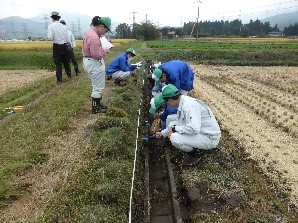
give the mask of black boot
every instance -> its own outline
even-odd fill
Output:
[[[76,75],[77,77],[80,72],[78,66],[79,65],[75,65],[74,67]]]
[[[197,153],[197,148],[193,148],[193,150],[192,151],[187,153],[188,157],[185,161],[184,164],[186,166],[192,166],[198,163],[200,159],[200,158]]]
[[[107,80],[111,80],[112,79],[112,75],[108,74],[107,75]]]
[[[103,113],[105,113],[107,111],[107,107],[102,104],[101,103],[101,98],[92,98],[92,114]]]
[[[120,78],[118,78],[114,80],[114,84],[118,86],[121,86],[122,79]]]
[[[102,98],[100,98],[100,100],[99,104],[101,109],[104,110],[104,109],[107,110],[107,105],[106,107],[103,103],[102,105]]]

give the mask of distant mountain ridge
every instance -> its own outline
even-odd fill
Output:
[[[280,14],[273,16],[262,19],[261,22],[265,22],[269,21],[271,26],[275,26],[276,23],[278,27],[281,31],[283,31],[285,27],[289,26],[290,24],[295,25],[293,24],[298,23],[298,11],[293,12]]]
[[[22,18],[17,16],[13,16],[1,19],[0,20],[0,39],[27,39],[29,36],[33,39],[37,38],[40,39],[45,38],[47,33],[47,27],[52,21],[49,15],[41,14],[37,16],[29,19]],[[62,17],[60,18],[66,21],[67,26],[74,34],[77,38],[81,38],[83,34],[89,27],[92,20],[93,16],[89,16],[81,14],[60,13]],[[261,22],[265,22],[269,21],[272,28],[276,23],[281,32],[283,29],[291,24],[293,25],[297,22],[298,24],[298,11],[295,12],[285,13],[261,19]],[[112,21],[112,30],[114,36],[115,34],[115,28],[121,23]]]
[[[47,27],[52,21],[49,15],[41,14],[37,16],[29,19],[22,18],[17,16],[13,16],[1,19],[0,20],[0,39],[27,39],[29,36],[34,39],[37,38],[39,39],[46,38],[47,32]],[[83,34],[90,26],[93,17],[81,14],[61,13],[61,19],[65,20],[67,26],[74,34],[76,38],[81,38]],[[120,23],[112,21],[112,30],[113,34],[115,34],[114,30]],[[111,33],[108,34],[111,35]]]

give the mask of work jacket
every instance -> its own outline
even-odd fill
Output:
[[[173,60],[162,64],[157,67],[160,69],[166,74],[167,78],[167,84],[173,84],[178,90],[183,89],[181,90],[189,91],[193,89],[194,73],[193,71],[188,64],[182,61],[178,60]]]
[[[197,134],[201,134],[209,136],[215,136],[220,134],[221,132],[220,128],[217,122],[215,117],[209,107],[201,101],[191,97],[187,96],[181,95],[179,105],[177,112],[177,122],[175,127],[175,131],[181,134],[190,134],[188,135]]]
[[[118,71],[122,71],[124,72],[128,71],[132,71],[136,69],[137,67],[137,65],[132,65],[128,64],[128,57],[126,53],[123,53],[118,56],[118,57],[113,60],[106,70],[107,75],[108,74],[112,74]]]

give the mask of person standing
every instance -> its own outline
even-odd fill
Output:
[[[141,62],[137,64],[128,64],[128,60],[129,61],[136,56],[136,53],[134,49],[130,48],[125,51],[127,52],[122,53],[116,58],[113,60],[106,70],[106,74],[108,75],[108,79],[110,79],[114,80],[115,85],[116,85],[120,86],[122,81],[123,80],[127,78],[131,75],[133,70],[138,69],[142,66]]]
[[[187,95],[189,91],[193,89],[194,73],[190,66],[185,62],[180,60],[171,60],[158,66],[158,68],[153,71],[152,78],[156,81],[156,85],[161,84],[159,83],[173,84],[179,90],[182,95]]]
[[[47,33],[47,37],[52,40],[53,40],[53,56],[54,62],[56,66],[56,72],[57,84],[62,84],[62,63],[63,65],[66,73],[69,79],[71,78],[71,74],[70,61],[69,54],[67,48],[67,43],[69,43],[70,42],[66,26],[65,26],[58,21],[61,17],[58,12],[54,11],[51,13],[51,17],[53,21],[48,27]]]
[[[214,148],[216,148],[219,143],[221,135],[221,131],[217,121],[210,108],[203,102],[195,98],[183,95],[179,91],[174,85],[170,84],[163,88],[162,93],[162,97],[165,101],[167,105],[173,108],[177,108],[177,121],[172,121],[168,126],[169,130],[167,134],[173,146],[187,153],[188,153],[189,157],[186,161],[185,165],[193,165],[198,161],[198,157],[196,155],[197,150],[211,150]],[[161,132],[156,132],[155,134],[157,138],[164,136]]]
[[[76,44],[74,36],[72,32],[70,31],[72,30],[67,29],[68,33],[68,35],[70,42],[71,48],[69,52],[70,60],[74,66],[75,72],[77,77],[80,72],[79,70],[77,61],[74,53],[74,49],[76,46]],[[66,26],[66,22],[64,20],[60,20],[60,24],[61,23]]]
[[[91,26],[85,33],[83,39],[82,53],[83,55],[83,66],[85,71],[88,75],[91,80],[92,84],[92,91],[91,95],[92,103],[92,114],[100,113],[107,111],[107,107],[102,104],[102,97],[105,86],[105,66],[104,57],[109,53],[109,49],[103,49],[100,39],[106,32],[110,31],[111,25],[111,19],[108,17],[102,17],[96,16],[92,19]]]

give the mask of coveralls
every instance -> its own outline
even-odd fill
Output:
[[[215,148],[219,143],[221,135],[221,131],[215,117],[209,107],[201,101],[191,97],[181,95],[177,113],[177,121],[173,121],[169,124],[168,129],[175,125],[175,132],[171,135],[170,140],[173,146],[183,151],[188,152],[193,151],[193,148],[207,150]]]

